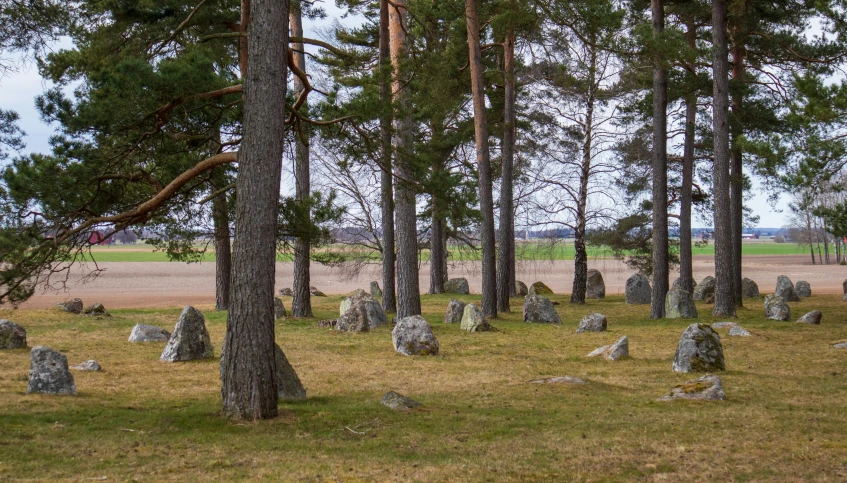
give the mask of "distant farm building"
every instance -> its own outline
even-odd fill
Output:
[[[759,239],[759,235],[754,233],[752,234],[742,234],[742,240],[750,240]]]
[[[114,243],[114,240],[105,237],[102,232],[94,230],[96,231],[91,232],[88,238],[88,243],[92,245],[109,245]]]

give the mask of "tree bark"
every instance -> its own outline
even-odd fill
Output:
[[[716,293],[713,317],[732,317],[737,316],[733,290],[732,228],[730,202],[730,176],[729,129],[728,108],[729,103],[728,80],[727,11],[726,0],[714,0],[713,7],[712,33],[713,37],[713,120],[714,142],[714,213],[715,235],[715,265]]]
[[[743,161],[741,145],[742,129],[742,107],[743,94],[740,87],[744,81],[746,52],[741,41],[737,39],[732,50],[733,62],[732,76],[738,87],[732,95],[731,108],[734,120],[730,125],[731,131],[731,181],[730,204],[732,216],[732,285],[735,302],[738,307],[743,306],[742,291],[742,245],[743,223]]]
[[[440,294],[444,293],[445,278],[443,261],[446,257],[444,243],[445,221],[439,213],[440,209],[440,202],[433,196],[432,219],[432,224],[430,238],[430,288],[429,293],[434,294]]]
[[[309,235],[312,230],[305,230],[294,240],[293,287],[292,314],[296,317],[312,317],[310,285],[310,249],[311,241]],[[304,126],[306,131],[305,136],[295,136],[295,160],[294,164],[295,186],[295,197],[305,217],[302,221],[304,225],[311,223],[311,210],[309,206],[310,186],[310,151],[308,127]],[[302,38],[303,34],[301,0],[292,0],[290,10],[291,36]],[[306,72],[306,57],[303,43],[293,43],[291,47],[295,64],[302,72]],[[294,76],[294,93],[296,98],[305,88],[303,82],[299,77]],[[307,108],[305,103],[301,109]]]
[[[480,231],[482,250],[481,270],[482,274],[482,312],[487,317],[497,317],[496,269],[492,182],[484,88],[483,67],[481,58],[480,35],[477,10],[477,0],[465,0],[469,53],[469,61],[473,96],[476,151],[478,170],[479,195],[482,220]]]
[[[692,294],[694,287],[693,270],[692,235],[692,196],[694,165],[694,152],[697,105],[697,95],[693,93],[685,97],[686,113],[681,187],[680,204],[680,288]],[[686,38],[688,45],[692,49],[696,48],[696,26],[691,22],[687,24]]]
[[[408,103],[408,94],[403,84],[404,63],[407,53],[406,39],[407,15],[405,0],[394,0],[389,13],[389,18],[391,58],[394,72],[393,92],[394,102],[394,147],[395,161],[394,165],[396,182],[395,191],[395,221],[397,252],[396,270],[398,303],[397,312],[397,319],[421,313],[418,274],[418,254],[415,192],[412,186],[413,174],[411,165],[412,159],[413,125]]]
[[[278,415],[277,405],[278,397],[275,373],[274,328],[274,280],[281,166],[285,128],[285,107],[288,35],[288,0],[253,0],[248,33],[249,64],[244,85],[244,133],[239,160],[235,233],[236,241],[233,257],[232,295],[221,360],[223,412],[230,417],[249,420],[272,418]]]
[[[654,61],[653,80],[653,231],[653,278],[651,311],[650,318],[663,318],[665,297],[668,290],[668,279],[669,265],[668,261],[667,170],[667,71],[663,64],[663,60],[658,55]],[[664,30],[664,0],[651,0],[653,33],[657,38]]]
[[[589,76],[588,95],[586,101],[586,112],[582,153],[582,158],[578,196],[574,244],[575,252],[574,256],[575,268],[570,304],[581,304],[585,303],[587,284],[587,270],[586,230],[587,222],[586,217],[589,180],[591,173],[594,110],[596,98],[596,84],[597,54],[595,46],[590,46],[591,51],[589,55]]]
[[[515,33],[513,29],[508,29],[504,44],[504,72],[505,76],[504,127],[502,146],[502,177],[500,197],[500,219],[498,263],[497,270],[497,291],[498,295],[497,308],[499,312],[511,313],[509,299],[515,293],[514,273],[515,269],[512,255],[514,251],[514,213],[513,190],[513,169],[514,161],[516,108],[515,53]]]
[[[388,313],[397,313],[395,278],[395,263],[396,259],[395,248],[394,217],[394,195],[392,165],[392,122],[390,74],[391,70],[390,38],[389,23],[389,8],[388,0],[380,0],[379,72],[379,94],[382,108],[380,120],[381,172],[382,246],[382,265],[383,293],[382,302],[383,310]]]
[[[221,194],[212,200],[213,206],[214,240],[216,259],[216,310],[223,311],[228,310],[229,306],[232,261],[231,256],[229,216],[226,194]],[[226,184],[222,176],[223,168],[217,168],[213,174],[214,180],[212,186],[214,190],[223,189]]]

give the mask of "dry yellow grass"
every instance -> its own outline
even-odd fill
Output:
[[[425,296],[424,311],[442,345],[439,357],[408,358],[394,352],[388,326],[367,334],[348,334],[317,328],[314,320],[285,319],[277,324],[278,339],[309,392],[308,401],[282,404],[279,419],[250,424],[221,418],[217,360],[167,365],[157,361],[164,343],[132,344],[125,341],[137,321],[171,328],[181,310],[117,311],[111,319],[96,320],[52,311],[0,311],[0,315],[27,327],[30,346],[46,345],[66,353],[71,364],[94,358],[103,365],[104,373],[74,373],[79,397],[25,395],[30,351],[0,351],[0,479],[79,480],[92,478],[189,481],[250,479],[322,481],[620,481],[624,480],[681,481],[844,480],[847,476],[847,387],[845,369],[847,350],[832,349],[831,342],[847,338],[847,304],[834,296],[816,296],[791,305],[793,319],[814,308],[824,311],[822,326],[764,321],[760,301],[749,301],[739,320],[755,337],[731,338],[721,329],[728,370],[722,374],[727,402],[655,402],[673,386],[697,376],[674,374],[670,366],[680,333],[692,321],[648,320],[648,306],[626,306],[620,297],[573,307],[557,295],[563,327],[521,323],[519,298],[511,302],[518,310],[493,323],[500,332],[469,334],[439,321],[450,297]],[[593,349],[623,335],[629,336],[632,359],[616,362],[584,358]],[[389,389],[423,402],[421,410],[396,414],[378,403]],[[574,334],[579,318],[596,310],[609,316],[609,332]],[[218,355],[225,325],[223,315],[201,305]],[[573,375],[590,381],[586,385],[528,384],[532,378]],[[336,317],[339,297],[314,298],[318,318]],[[700,306],[701,321],[710,322],[710,306]]]

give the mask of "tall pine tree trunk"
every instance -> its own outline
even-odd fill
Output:
[[[650,318],[664,318],[664,304],[669,285],[668,278],[669,267],[668,256],[667,147],[667,72],[663,60],[658,55],[654,61],[653,82],[653,231],[653,280]],[[664,31],[664,0],[651,0],[653,33],[656,38]]]
[[[223,311],[228,310],[229,306],[232,261],[231,256],[229,214],[226,193],[213,197],[212,204],[214,231],[214,240],[216,259],[216,268],[215,272],[216,278],[216,310]],[[216,168],[213,174],[213,190],[223,189],[226,183],[223,173],[223,168]]]
[[[278,395],[275,375],[274,326],[274,280],[281,167],[285,129],[285,107],[288,35],[288,0],[253,0],[248,31],[249,64],[244,85],[244,132],[239,159],[235,233],[236,241],[233,258],[232,294],[221,360],[223,412],[231,417],[250,420],[272,418],[278,414]]]
[[[434,294],[439,294],[444,293],[445,278],[443,261],[446,257],[444,243],[445,221],[440,213],[440,201],[435,197],[433,197],[432,204],[432,222],[430,238],[430,288],[429,293]]]
[[[728,80],[727,11],[726,0],[714,0],[713,7],[712,33],[713,37],[713,89],[714,176],[715,265],[716,291],[713,317],[734,317],[736,313],[735,297],[733,292],[732,217],[730,202],[730,164],[729,141],[729,118],[728,113],[729,103]]]
[[[389,21],[391,44],[391,57],[394,73],[393,92],[395,109],[394,124],[394,145],[395,161],[394,165],[396,182],[395,191],[395,222],[397,250],[396,270],[398,303],[397,318],[421,314],[418,272],[418,257],[415,191],[412,186],[413,175],[411,167],[412,158],[413,126],[408,97],[403,81],[404,63],[407,53],[406,39],[407,15],[405,0],[395,0],[390,8]]]
[[[486,317],[497,317],[495,233],[494,224],[492,182],[484,88],[484,73],[481,58],[480,35],[477,8],[477,0],[465,0],[469,53],[469,61],[473,96],[476,151],[478,170],[479,196],[482,221],[480,228],[482,251],[481,271],[482,275],[482,311]]]
[[[515,292],[513,255],[514,251],[514,214],[513,191],[513,174],[515,139],[516,103],[515,58],[515,34],[513,29],[509,29],[504,42],[504,67],[505,79],[504,126],[502,152],[502,177],[500,197],[500,221],[498,262],[497,271],[497,290],[498,296],[497,309],[501,312],[510,312],[509,297]]]
[[[390,73],[391,69],[389,17],[389,8],[388,0],[380,0],[379,72],[379,94],[381,103],[380,130],[381,164],[381,202],[382,218],[381,222],[382,232],[382,267],[383,293],[382,302],[383,310],[388,313],[393,313],[397,312],[395,280],[395,261],[394,202],[392,160],[392,122]]]
[[[294,240],[294,270],[292,312],[295,317],[312,317],[310,286],[310,248],[311,242],[309,238],[310,230],[305,230]],[[295,160],[294,164],[295,186],[295,198],[300,206],[302,215],[307,218],[302,220],[304,225],[311,223],[311,210],[308,204],[310,192],[310,150],[308,129],[303,136],[295,136]],[[301,0],[292,0],[290,14],[291,32],[294,37],[303,37]],[[295,64],[302,72],[306,72],[306,58],[303,43],[293,43],[291,47]],[[294,93],[296,97],[306,88],[299,77],[294,76]],[[304,102],[303,109],[308,106]]]
[[[733,61],[732,75],[737,87],[732,95],[731,109],[734,118],[730,125],[731,131],[731,181],[730,204],[732,216],[732,258],[733,262],[732,271],[733,296],[738,307],[743,306],[742,295],[742,245],[743,223],[743,169],[741,144],[742,130],[742,103],[743,93],[741,87],[744,82],[746,52],[741,42],[737,40],[732,51]]]
[[[697,95],[693,92],[685,98],[686,110],[684,144],[682,166],[682,173],[680,203],[680,288],[692,294],[694,285],[693,274],[692,230],[692,196],[694,165],[694,151],[697,105]],[[687,22],[686,40],[689,48],[696,49],[696,25],[692,22]],[[689,79],[691,83],[695,79]]]

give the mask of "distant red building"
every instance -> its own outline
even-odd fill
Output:
[[[92,245],[107,245],[112,243],[112,240],[107,238],[99,231],[94,231],[89,234],[88,243]]]

